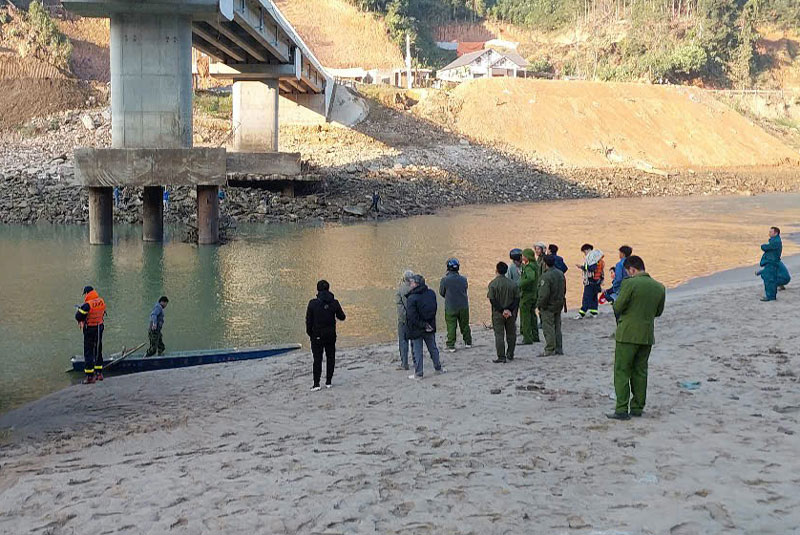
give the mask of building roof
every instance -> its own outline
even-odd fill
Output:
[[[462,56],[466,54],[478,51],[485,49],[484,43],[483,41],[473,42],[468,42],[462,41],[458,42],[456,52],[457,50],[457,56]]]
[[[489,52],[489,50],[479,50],[474,52],[468,53],[461,56],[443,68],[439,69],[441,71],[448,70],[460,67],[465,66],[471,63],[476,59],[484,54]]]
[[[492,51],[516,64],[522,68],[526,68],[529,64],[525,59],[515,52],[506,52],[493,49],[486,49],[462,55],[452,62],[438,71],[444,71],[468,65],[484,54],[489,53]]]
[[[505,52],[497,51],[501,54],[514,63],[521,67],[528,67],[530,63],[526,60],[516,52]]]

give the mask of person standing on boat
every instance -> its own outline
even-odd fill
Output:
[[[104,328],[104,318],[106,310],[105,303],[91,285],[83,288],[84,303],[76,309],[75,318],[83,333],[84,343],[84,369],[85,375],[84,384],[91,384],[103,380],[103,373],[102,340]]]
[[[313,382],[312,391],[320,390],[320,384],[323,350],[326,358],[326,388],[331,388],[331,383],[334,372],[335,362],[336,320],[344,321],[346,317],[340,304],[331,292],[329,283],[323,279],[317,282],[317,297],[309,301],[306,314],[306,332],[310,339],[313,358]]]
[[[164,309],[167,307],[169,300],[166,296],[161,296],[155,305],[150,315],[148,335],[150,344],[149,348],[145,356],[149,357],[157,353],[159,357],[165,352],[165,346],[162,337],[162,329],[164,321]]]

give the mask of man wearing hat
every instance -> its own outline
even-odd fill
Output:
[[[105,303],[91,285],[83,288],[84,303],[76,309],[75,318],[83,333],[84,341],[84,369],[85,375],[84,384],[91,384],[103,380],[103,373],[102,340],[104,328],[104,319],[106,308]]]
[[[539,281],[539,272],[537,269],[537,263],[534,251],[527,247],[523,252],[523,269],[519,285],[521,294],[520,303],[520,312],[521,330],[523,338],[522,345],[528,345],[540,341],[538,329],[538,323],[535,310],[537,304]]]
[[[446,347],[451,352],[455,352],[456,332],[459,328],[466,347],[471,349],[472,339],[469,323],[468,279],[459,273],[461,263],[455,258],[450,258],[446,265],[447,270],[446,275],[440,280],[439,293],[445,300],[445,319],[447,331]]]

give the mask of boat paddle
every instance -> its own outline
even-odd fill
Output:
[[[134,348],[127,351],[123,350],[123,351],[120,357],[107,364],[102,367],[104,371],[108,369],[137,351],[146,345],[148,343],[143,343],[138,346]]]

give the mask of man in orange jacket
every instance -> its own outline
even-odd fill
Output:
[[[83,332],[84,340],[84,369],[85,375],[84,384],[91,384],[98,380],[103,381],[103,373],[102,341],[104,326],[104,319],[106,308],[105,302],[91,286],[86,286],[83,291],[84,303],[76,311],[75,318]]]

